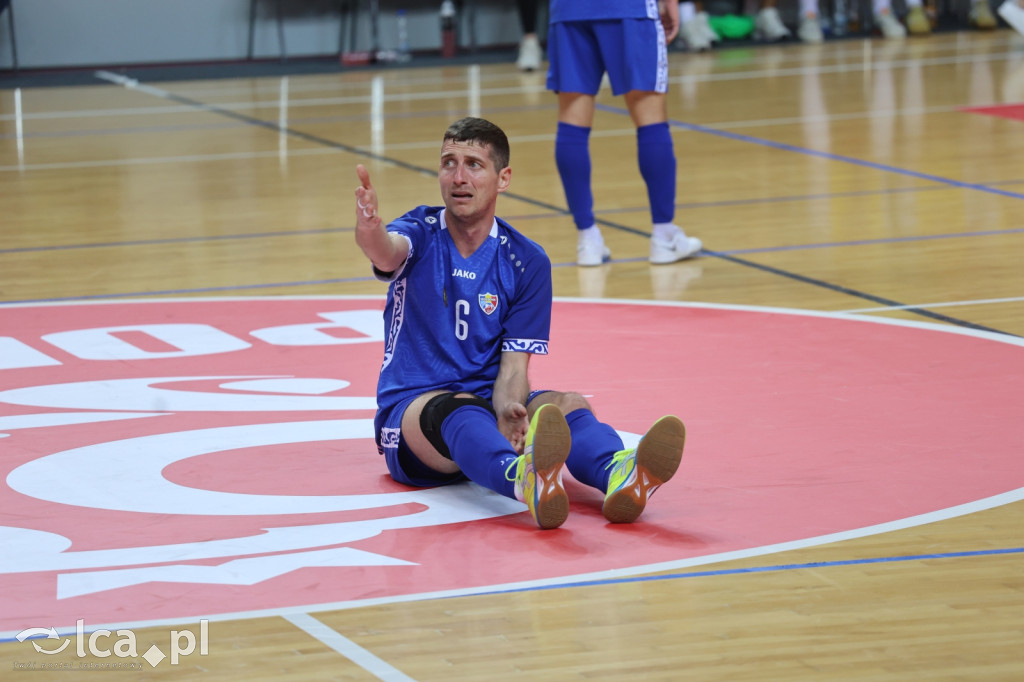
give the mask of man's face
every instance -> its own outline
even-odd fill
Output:
[[[489,153],[491,148],[474,143],[448,140],[442,144],[439,178],[442,197],[448,213],[463,222],[470,222],[494,214],[498,194],[505,191],[510,184],[511,170],[509,166],[497,171]]]

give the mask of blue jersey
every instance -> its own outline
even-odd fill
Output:
[[[411,246],[406,262],[390,275],[376,271],[378,278],[390,282],[385,313],[385,353],[378,384],[378,419],[399,403],[432,390],[465,391],[490,400],[498,372],[502,350],[547,354],[552,302],[551,263],[543,248],[496,217],[488,238],[469,258],[462,257],[447,231],[444,208],[420,206],[388,225],[387,230],[404,236]]]
[[[587,21],[634,18],[659,19],[657,0],[551,0],[549,10],[549,22],[553,23],[569,21]]]

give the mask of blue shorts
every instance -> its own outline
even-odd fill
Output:
[[[460,472],[447,474],[434,470],[427,466],[412,453],[401,436],[401,424],[404,413],[416,396],[396,404],[390,411],[376,414],[374,423],[375,437],[379,453],[384,455],[388,470],[392,478],[397,482],[416,487],[436,487],[466,480],[465,475]]]
[[[415,397],[402,401],[386,412],[378,412],[374,421],[374,429],[378,452],[384,456],[389,473],[396,482],[421,488],[436,487],[467,480],[466,476],[460,472],[449,474],[442,473],[429,468],[410,451],[401,435],[401,424],[404,413]],[[537,390],[531,392],[527,400],[527,405],[538,395],[547,390]]]
[[[661,21],[649,19],[620,19],[584,22],[560,22],[552,24],[549,29],[547,49],[549,64],[546,87],[552,91],[596,95],[599,90],[603,75],[607,72],[614,96],[632,91],[667,93],[668,75],[667,47]]]

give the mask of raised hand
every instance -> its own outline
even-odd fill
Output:
[[[357,220],[357,227],[374,227],[381,221],[378,215],[379,205],[377,195],[370,180],[369,173],[362,164],[358,164],[356,168],[357,175],[362,185],[355,190],[357,202],[356,216]]]

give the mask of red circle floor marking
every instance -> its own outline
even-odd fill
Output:
[[[573,512],[562,529],[535,531],[523,506],[466,484],[438,491],[414,491],[391,482],[368,434],[380,355],[380,297],[309,297],[0,307],[0,410],[1,486],[0,631],[7,637],[26,628],[170,621],[343,606],[611,576],[708,562],[914,525],[1019,499],[1024,488],[1024,436],[1015,425],[1024,399],[1024,353],[1020,339],[936,325],[783,310],[691,304],[557,300],[550,356],[533,359],[533,385],[590,394],[599,416],[624,432],[640,434],[662,414],[677,413],[688,426],[688,442],[680,472],[657,493],[640,523],[611,527],[600,514],[601,493],[569,481]]]

